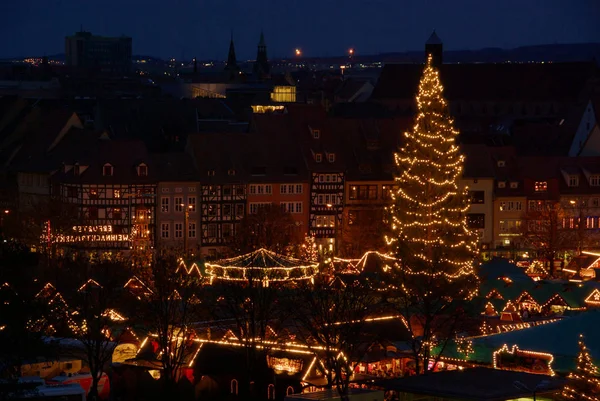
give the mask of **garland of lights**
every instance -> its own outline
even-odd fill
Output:
[[[387,208],[392,234],[384,239],[396,255],[403,255],[401,266],[404,275],[427,276],[448,282],[475,277],[473,261],[478,252],[476,235],[467,225],[466,213],[470,206],[468,200],[468,188],[459,188],[459,180],[463,172],[464,158],[455,142],[458,132],[453,126],[454,122],[450,116],[437,69],[432,65],[432,58],[430,54],[419,85],[419,91],[416,98],[418,112],[413,130],[404,134],[405,144],[394,156],[397,172],[395,176],[396,190],[391,192],[392,205]],[[453,296],[472,298],[476,293],[476,289],[465,282]],[[401,285],[404,290],[410,293],[409,289]],[[400,268],[397,260],[395,266]],[[410,248],[409,252],[401,251]]]
[[[314,262],[309,264],[302,260],[289,257],[283,257],[266,249],[262,248],[248,254],[238,256],[233,258],[221,260],[216,263],[206,263],[206,273],[213,278],[229,281],[247,281],[250,279],[255,279],[267,282],[272,281],[304,280],[311,279],[317,271],[318,263]]]

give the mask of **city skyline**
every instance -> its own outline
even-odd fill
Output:
[[[227,3],[179,1],[170,8],[157,11],[158,1],[150,0],[143,3],[136,0],[124,4],[109,0],[101,4],[78,5],[74,0],[56,0],[49,4],[36,0],[28,3],[15,3],[3,13],[7,16],[4,27],[15,39],[4,43],[0,49],[0,58],[50,55],[64,52],[64,37],[82,29],[98,35],[115,36],[125,35],[133,37],[133,53],[168,58],[225,59],[232,30],[238,57],[242,59],[254,59],[261,30],[265,33],[269,58],[292,57],[296,48],[302,49],[302,54],[309,57],[341,55],[354,47],[357,55],[420,50],[434,28],[438,32],[447,50],[472,50],[491,47],[506,48],[543,44],[596,42],[600,36],[600,28],[594,22],[594,15],[600,15],[600,3],[584,0],[571,5],[559,0],[519,2],[515,0],[491,1],[484,4],[471,0],[450,3],[437,0],[422,2],[411,1],[403,4],[389,0],[348,0],[341,9],[334,1],[317,2],[312,0],[301,2],[294,0],[282,4],[269,0],[263,0],[249,4],[236,0]]]

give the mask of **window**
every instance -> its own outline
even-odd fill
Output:
[[[188,192],[196,192],[196,187],[195,187],[191,186],[193,187],[188,187]]]
[[[521,211],[522,209],[522,202],[520,201],[503,201],[501,202],[500,203],[500,211]]]
[[[350,187],[349,200],[373,200],[377,199],[377,185],[359,185]]]
[[[231,205],[227,204],[226,204],[222,206],[223,210],[223,216],[231,216],[231,212],[232,210]]]
[[[467,214],[467,224],[469,228],[474,229],[484,229],[485,227],[485,214]]]
[[[357,211],[349,211],[348,214],[348,225],[355,225],[357,222]]]
[[[98,208],[96,207],[91,207],[88,209],[88,213],[89,219],[95,220],[98,219]]]
[[[194,222],[189,222],[188,225],[188,238],[196,238],[196,223]]]
[[[183,197],[174,197],[174,211],[177,212],[182,212],[183,210],[184,205],[183,202]]]
[[[75,164],[73,169],[74,175],[79,176],[81,171],[80,170],[80,166],[79,164]]]
[[[518,233],[520,230],[521,224],[521,220],[515,219],[509,219],[505,220],[500,220],[499,223],[500,232],[503,233]]]
[[[590,182],[590,186],[600,186],[600,175],[591,175],[589,180]]]
[[[207,236],[210,238],[216,238],[217,234],[216,224],[209,224],[207,227]]]
[[[576,175],[570,175],[568,179],[568,186],[571,187],[577,187],[579,184],[579,177]]]
[[[234,169],[229,169],[228,171],[228,175],[231,176],[235,176],[236,172]]]
[[[472,204],[484,204],[485,202],[485,191],[469,191],[469,196],[471,205]]]
[[[303,189],[302,184],[296,184],[295,187],[295,193],[297,194],[301,194],[303,193]]]
[[[250,214],[254,214],[258,213],[259,210],[271,205],[271,203],[265,202],[260,202],[258,203],[250,203],[249,206],[249,212]]]
[[[333,153],[329,153],[328,156],[328,160],[330,163],[334,163],[335,161],[335,154]]]
[[[529,200],[528,203],[528,210],[531,211],[542,211],[544,208],[544,201],[534,200]]]
[[[115,189],[113,192],[113,194],[114,198],[118,199],[121,198],[121,190]]]
[[[287,186],[286,184],[282,184],[281,186],[280,184],[280,194],[287,194]]]
[[[89,198],[92,199],[97,199],[99,198],[98,189],[96,188],[90,188],[89,191]]]
[[[292,386],[288,386],[286,390],[286,395],[290,395],[294,394],[294,388]]]
[[[166,239],[170,238],[169,237],[169,232],[170,224],[168,223],[161,223],[161,238]]]
[[[68,188],[67,186],[67,197],[72,198],[78,198],[78,188],[73,186],[69,186]]]
[[[513,189],[517,189],[518,187],[518,182],[510,182],[510,188]]]
[[[242,217],[244,216],[245,206],[244,204],[236,204],[236,217]]]
[[[148,174],[148,170],[147,165],[146,165],[142,163],[138,167],[138,175],[141,176],[147,176]]]
[[[499,181],[497,186],[499,187],[497,188],[506,188],[506,182],[504,181]]]
[[[322,154],[320,153],[316,153],[315,156],[315,160],[317,163],[321,163],[322,161]]]
[[[222,189],[222,193],[223,197],[231,197],[232,193],[232,187],[229,185],[224,185]]]
[[[196,197],[194,196],[189,196],[188,199],[188,205],[187,205],[189,212],[196,212]]]
[[[107,163],[103,167],[103,175],[106,176],[112,176],[113,174],[113,166]]]
[[[536,181],[534,184],[534,190],[537,192],[543,192],[547,191],[547,188],[548,186],[546,181]]]
[[[169,213],[169,197],[162,197],[161,200],[161,212],[164,213]]]
[[[232,224],[231,224],[225,223],[227,224],[223,224],[222,227],[223,238],[227,238],[232,236]]]
[[[591,207],[599,207],[600,205],[600,198],[596,197],[594,197],[590,199],[590,203]]]
[[[257,194],[261,195],[265,194],[270,195],[272,194],[272,185],[270,184],[259,184],[255,185],[250,185],[250,194]]]
[[[174,226],[175,226],[175,230],[174,228],[175,233],[174,237],[177,238],[183,238],[183,223],[179,222],[176,222]]]
[[[238,393],[238,382],[236,379],[232,379],[230,385],[231,394],[237,395]]]
[[[170,188],[166,187],[162,187],[164,188],[161,188],[161,192],[164,193],[168,193],[170,192]]]
[[[120,208],[116,208],[112,210],[112,218],[115,220],[122,220],[122,212]]]
[[[210,176],[215,176],[215,170],[207,170],[207,175]]]
[[[505,167],[506,164],[504,160],[498,160],[497,162],[497,166],[500,167]]]
[[[320,130],[316,129],[314,129],[312,130],[313,138],[315,139],[319,139],[320,137]]]
[[[302,213],[302,202],[296,202],[295,205],[295,213],[298,213],[296,214]]]

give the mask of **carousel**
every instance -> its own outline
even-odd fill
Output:
[[[305,261],[281,255],[263,248],[250,253],[232,258],[219,260],[214,263],[205,263],[205,271],[212,281],[237,281],[242,282],[257,281],[268,287],[270,282],[289,282],[293,283],[308,280],[312,280],[314,276],[318,271],[318,263]]]

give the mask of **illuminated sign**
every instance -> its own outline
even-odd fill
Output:
[[[112,225],[102,225],[100,226],[73,226],[72,231],[78,233],[112,233],[113,229]]]
[[[71,235],[64,235],[60,234],[55,236],[54,242],[59,243],[93,242],[126,242],[130,240],[129,234],[114,234],[112,225],[101,225],[99,226],[73,226],[71,230],[75,233]]]

